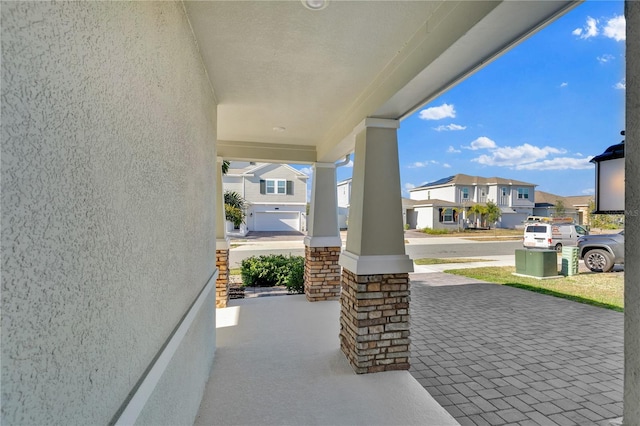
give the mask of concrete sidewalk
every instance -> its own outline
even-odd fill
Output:
[[[452,425],[459,425],[406,370],[363,375],[356,375],[340,350],[338,341],[340,304],[336,301],[309,303],[304,296],[290,296],[232,300],[229,308],[217,309],[217,348],[212,371],[195,424],[202,425]]]

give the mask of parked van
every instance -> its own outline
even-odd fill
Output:
[[[561,252],[563,246],[577,246],[577,239],[581,236],[590,234],[585,228],[579,225],[572,223],[549,223],[535,222],[535,223],[525,223],[523,245],[527,248],[554,249]]]

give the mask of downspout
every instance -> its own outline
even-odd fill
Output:
[[[344,160],[338,163],[335,163],[335,166],[336,168],[341,167],[347,165],[350,161],[350,155],[352,154],[347,154]]]

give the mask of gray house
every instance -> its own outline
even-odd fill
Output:
[[[223,191],[234,191],[241,195],[249,204],[246,213],[246,231],[306,231],[306,212],[307,182],[308,176],[288,165],[282,164],[243,162],[231,162],[229,170],[223,178]]]

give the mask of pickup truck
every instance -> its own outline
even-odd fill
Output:
[[[615,264],[624,264],[624,230],[616,234],[592,234],[580,237],[577,242],[579,250],[579,258],[584,260],[585,265],[593,272],[608,272],[612,270]]]

